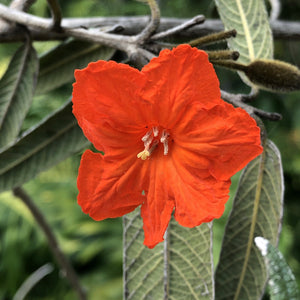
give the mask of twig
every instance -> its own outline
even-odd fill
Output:
[[[269,0],[271,6],[270,19],[272,21],[273,21],[277,20],[281,12],[281,4],[279,0]]]
[[[36,0],[13,0],[10,4],[9,8],[14,9],[21,11],[27,11],[29,8]],[[15,28],[16,23],[10,24],[8,23],[3,20],[0,20],[0,31],[6,31],[10,29],[11,28]]]
[[[87,300],[86,293],[81,286],[78,278],[72,266],[60,248],[55,236],[51,228],[47,222],[44,216],[38,208],[34,203],[30,197],[22,187],[17,187],[13,189],[13,194],[17,197],[23,201],[23,202],[31,212],[35,219],[38,224],[43,231],[48,241],[51,250],[62,270],[68,280],[70,284],[76,292],[80,300]]]
[[[202,24],[205,20],[205,18],[203,15],[199,15],[197,16],[196,16],[190,20],[186,21],[179,25],[162,32],[156,34],[152,36],[151,35],[151,40],[155,40],[164,38],[170,36],[187,29],[198,24]]]
[[[24,25],[24,26],[33,27],[38,28],[36,29],[51,31],[51,20],[38,17],[19,11],[15,9],[9,8],[2,4],[0,4],[0,17],[1,17],[6,20]]]
[[[136,38],[139,44],[143,44],[149,37],[153,35],[153,34],[157,29],[160,23],[160,11],[158,6],[155,0],[147,0],[147,2],[151,10],[151,19],[147,26],[143,29],[141,33],[136,36]]]
[[[53,20],[52,23],[54,30],[58,30],[60,29],[61,21],[62,17],[61,10],[60,6],[57,0],[47,0],[48,3],[51,11],[52,19]]]
[[[27,11],[34,2],[36,2],[36,0],[13,0],[10,5],[10,8],[12,8],[22,11]]]
[[[221,95],[222,99],[228,102],[237,107],[240,107],[244,109],[251,115],[256,115],[263,118],[273,121],[278,121],[282,119],[282,117],[280,114],[272,112],[270,113],[249,105],[243,102],[243,95],[239,94],[232,94],[225,91],[221,90]]]
[[[38,269],[29,276],[23,283],[19,288],[15,294],[12,300],[21,300],[25,299],[25,298],[31,289],[41,280],[47,275],[51,273],[53,271],[53,267],[52,264],[48,263]]]

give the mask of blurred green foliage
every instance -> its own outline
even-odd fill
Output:
[[[80,155],[69,159],[39,176],[24,186],[37,205],[44,213],[60,242],[62,248],[73,264],[89,294],[89,299],[98,299],[109,300],[122,298],[122,219],[106,220],[98,223],[83,214],[76,202],[77,191],[76,180]],[[75,299],[75,296],[59,270],[48,248],[46,240],[26,207],[9,193],[0,194],[0,299],[11,299],[18,288],[27,277],[44,263],[51,262],[56,266],[55,270],[44,278],[30,293],[29,299]],[[300,186],[300,93],[276,94],[262,92],[253,104],[266,110],[280,112],[283,116],[283,120],[277,123],[265,121],[269,138],[275,142],[282,154],[286,187],[284,223],[280,243],[280,248],[300,283],[300,206],[299,202]],[[60,2],[64,17],[78,17],[115,15],[124,16],[128,15],[149,14],[149,9],[145,4],[130,0],[93,0],[77,1],[65,0]],[[216,18],[217,14],[212,0],[159,0],[162,16],[177,17],[191,17],[197,14],[205,14],[207,18]],[[27,129],[50,112],[59,107],[71,94],[71,85],[67,85],[52,93],[42,96],[35,97],[33,105],[24,123],[23,130]],[[300,66],[300,41],[277,41],[275,45],[275,57]],[[238,76],[234,73],[217,68],[222,88],[232,92],[249,92],[249,88],[243,84]],[[214,259],[217,263],[226,217],[231,208],[232,198],[226,206],[226,212],[220,219],[215,221],[215,238]],[[300,20],[300,5],[298,0],[289,0],[282,3],[282,19]],[[14,43],[0,46],[0,76],[4,72],[11,56],[17,47]],[[49,17],[49,12],[46,1],[37,1],[29,11],[35,15]],[[57,44],[54,42],[40,43],[34,43],[40,54]],[[239,173],[233,178],[232,195],[236,187]],[[9,4],[9,0],[0,0],[4,4]]]

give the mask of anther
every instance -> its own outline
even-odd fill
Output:
[[[163,143],[164,151],[164,155],[167,155],[168,153],[168,143],[169,133],[168,133],[164,130],[163,130],[160,140],[161,143]]]
[[[142,138],[141,140],[145,143],[149,138],[151,136],[152,132],[152,130],[149,130]]]
[[[153,138],[151,135],[145,142],[144,140],[144,145],[145,149],[147,149],[148,151],[150,144],[151,146],[152,140],[153,142]]]
[[[157,137],[159,133],[158,127],[153,127],[153,133],[154,137]]]

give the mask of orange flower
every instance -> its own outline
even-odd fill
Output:
[[[161,241],[175,207],[174,217],[182,226],[193,227],[220,217],[224,210],[224,205],[228,199],[230,177],[263,151],[260,145],[260,131],[253,119],[242,108],[235,108],[221,99],[218,79],[206,53],[188,45],[181,45],[171,50],[164,50],[140,71],[129,66],[111,61],[100,61],[89,64],[87,68],[75,71],[76,82],[73,91],[73,111],[85,135],[99,151],[104,151],[105,155],[88,150],[83,154],[78,174],[78,202],[84,212],[89,214],[95,220],[118,217],[130,212],[140,205],[145,237],[144,244],[151,248]]]

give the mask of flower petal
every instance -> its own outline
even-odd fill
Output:
[[[188,108],[189,112],[186,112],[182,121],[174,130],[174,138],[177,145],[186,151],[183,152],[187,166],[192,166],[200,160],[206,159],[207,165],[207,169],[216,179],[223,180],[227,180],[262,152],[260,137],[260,130],[253,118],[241,108],[236,108],[224,101],[208,110],[202,110],[192,106]],[[194,158],[189,160],[189,155]]]
[[[83,212],[89,214],[94,220],[102,220],[106,218],[112,218],[121,216],[132,211],[143,202],[145,197],[142,194],[141,182],[147,182],[147,179],[141,178],[142,174],[137,172],[138,165],[134,164],[130,160],[117,162],[111,161],[102,155],[91,151],[87,150],[82,156],[77,183],[79,191],[78,199],[78,203],[82,208]],[[136,177],[138,173],[141,177]],[[134,160],[138,163],[140,160]]]
[[[145,237],[144,244],[150,248],[153,248],[157,244],[162,241],[163,241],[163,237],[169,223],[174,206],[174,200],[170,196],[168,177],[170,176],[169,171],[168,165],[168,160],[162,159],[157,158],[151,165],[151,173],[149,187],[145,191],[147,201],[142,205],[141,210],[141,215],[143,219],[143,226]]]
[[[169,176],[169,183],[175,199],[175,218],[182,226],[191,227],[197,226],[204,222],[209,222],[215,218],[219,218],[222,214],[224,210],[224,205],[227,201],[229,197],[230,180],[223,181],[215,179],[208,171],[206,165],[210,162],[205,160],[200,161],[201,156],[195,154],[190,158],[186,158],[184,155],[190,154],[176,146],[171,155],[172,166],[169,167],[172,171],[173,176]],[[195,163],[190,164],[191,160]]]
[[[171,50],[165,50],[161,51],[159,57],[152,59],[149,64],[144,67],[141,72],[146,75],[148,80],[142,92],[144,98],[149,99],[153,104],[152,118],[161,125],[167,127],[171,127],[182,117],[183,108],[191,102],[196,101],[203,107],[209,108],[220,101],[220,95],[219,82],[212,65],[208,60],[208,55],[203,51],[193,48],[188,45],[181,45]]]
[[[145,76],[135,69],[125,64],[118,64],[112,61],[97,61],[99,62],[90,63],[87,68],[75,71],[75,75],[76,81],[73,86],[73,112],[86,137],[92,142],[97,149],[105,152],[109,151],[111,147],[124,147],[124,141],[135,143],[141,134],[140,129],[146,127],[145,118],[143,114],[151,104],[139,98],[139,92],[145,81]]]
[[[230,180],[226,181],[219,181],[211,176],[199,182],[197,188],[187,184],[181,179],[173,183],[173,188],[176,201],[176,207],[174,217],[180,225],[187,227],[195,227],[205,222],[209,222],[216,218],[218,218],[224,213],[224,206],[229,197]]]

